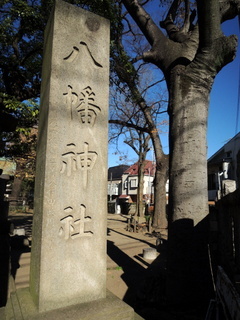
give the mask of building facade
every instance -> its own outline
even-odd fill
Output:
[[[240,176],[240,133],[238,133],[221,148],[212,156],[208,160],[208,199],[214,201],[231,192],[235,191],[238,186],[239,188]]]
[[[128,201],[133,202],[137,202],[138,182],[138,175],[139,165],[140,164],[136,163],[131,166],[123,173],[122,178],[122,187],[123,185],[122,194],[122,198],[129,196]],[[147,203],[151,203],[153,200],[154,190],[153,186],[153,182],[155,174],[155,165],[152,161],[146,160],[145,167],[144,165],[143,186],[143,199],[141,199]]]
[[[120,165],[118,166],[110,167],[108,170],[108,201],[112,201],[119,197],[122,193],[122,176],[124,172],[125,171],[130,167],[126,165]]]

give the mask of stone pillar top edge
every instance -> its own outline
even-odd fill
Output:
[[[106,23],[110,24],[110,20],[102,16],[96,14],[90,11],[88,11],[75,5],[73,5],[62,0],[55,0],[55,2],[54,7],[57,9],[61,7],[63,7],[71,9],[73,12],[75,7],[75,10],[81,12],[79,11],[86,12],[90,15],[99,19],[105,20]],[[52,9],[54,10],[54,8]]]

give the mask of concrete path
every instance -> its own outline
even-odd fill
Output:
[[[126,231],[127,221],[124,217],[117,215],[109,214],[107,224],[108,229],[107,236],[107,288],[120,298],[127,301],[127,296],[134,295],[143,282],[144,272],[152,262],[152,260],[147,260],[143,258],[143,249],[148,248],[155,248],[156,242],[156,237],[151,237],[141,232],[137,233]]]
[[[174,314],[170,311],[165,309],[165,281],[166,259],[166,245],[167,247],[166,235],[163,235],[164,241],[158,248],[157,258],[153,260],[144,259],[143,254],[143,249],[150,248],[156,248],[156,237],[149,233],[137,233],[127,231],[127,219],[121,215],[113,214],[107,214],[107,289],[131,306],[143,319],[150,320],[179,320],[192,319],[202,320],[202,318],[192,314],[184,315]],[[29,287],[30,258],[31,252],[31,238],[32,214],[28,213],[20,213],[18,214],[10,215],[9,218],[15,225],[15,233],[20,234],[11,237],[12,249],[12,268],[11,272],[15,279],[16,288]],[[25,230],[25,236],[21,236],[21,234]]]
[[[156,238],[150,234],[141,232],[137,233],[127,231],[127,218],[117,214],[108,214],[107,219],[107,289],[136,309],[136,297],[144,284],[144,277],[146,271],[153,261],[149,260],[143,258],[143,249],[150,248],[155,248],[156,242]],[[9,220],[14,224],[14,236],[11,236],[12,251],[11,256],[11,272],[15,280],[16,289],[30,286],[29,285],[30,260],[31,254],[32,221],[33,215],[30,213],[16,213],[9,215]]]
[[[127,219],[118,214],[108,214],[107,221],[107,288],[120,298],[123,299],[127,292],[128,288],[128,283],[124,279],[124,270],[129,271],[133,268],[132,276],[134,281],[137,271],[142,271],[148,267],[151,264],[152,260],[147,260],[143,258],[143,249],[152,247],[155,248],[156,238],[148,236],[141,232],[137,233],[126,231],[127,223]],[[15,277],[15,282],[16,288],[29,287],[29,279],[31,248],[31,234],[32,214],[18,214],[10,215],[9,218],[15,226],[15,233],[21,234],[11,237],[13,246],[13,254],[12,261],[13,267],[12,272]],[[23,228],[25,231],[26,237],[21,237]],[[23,239],[25,238],[29,239],[29,247],[27,241]]]

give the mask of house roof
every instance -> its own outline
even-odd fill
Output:
[[[208,159],[208,164],[216,163],[219,162],[219,163],[223,161],[224,158],[226,158],[226,151],[228,151],[229,147],[235,148],[239,149],[239,148],[235,142],[240,138],[240,132],[239,132],[232,138],[227,142],[216,152]],[[231,150],[232,152],[232,149]]]
[[[128,168],[130,167],[127,165],[120,165],[118,166],[110,167],[108,170],[108,180],[119,180],[117,179],[121,180],[122,175],[124,171]]]
[[[154,162],[149,160],[145,160],[144,175],[149,175],[154,176],[155,172],[155,164]],[[124,174],[134,175],[138,175],[139,163],[139,161],[131,166],[125,171],[124,170]]]
[[[120,194],[119,199],[127,199],[132,198],[128,195],[121,195]]]

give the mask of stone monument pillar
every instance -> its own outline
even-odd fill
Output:
[[[91,301],[106,297],[106,223],[107,203],[106,199],[107,161],[109,62],[109,21],[103,18],[62,1],[56,1],[55,10],[47,26],[45,39],[42,79],[40,115],[35,194],[32,253],[30,279],[30,291],[34,300],[40,311],[45,311],[78,303]]]
[[[140,319],[131,308],[106,290],[107,176],[108,99],[109,77],[109,22],[103,18],[59,0],[57,0],[45,32],[44,56],[42,78],[41,98],[34,207],[30,280],[30,288],[19,289],[12,293],[5,310],[0,310],[6,314],[5,319],[26,320],[54,319],[63,320],[85,320],[89,319],[104,320]]]

